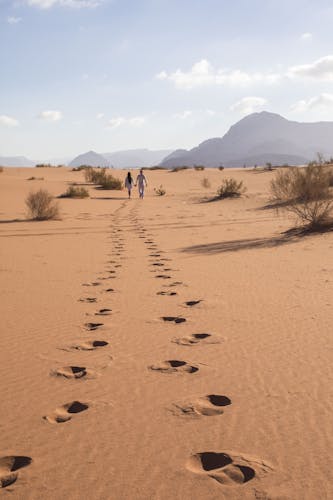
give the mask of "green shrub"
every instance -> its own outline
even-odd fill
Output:
[[[166,194],[166,190],[164,189],[162,185],[160,185],[159,188],[155,189],[154,189],[156,194],[159,196],[164,196]]]
[[[331,178],[331,170],[321,164],[313,164],[304,168],[293,167],[278,171],[270,186],[271,197],[271,201],[276,204],[282,206],[283,209],[296,215],[297,220],[310,228],[315,228],[326,224],[330,219],[333,206],[333,196],[330,188]]]
[[[54,200],[53,196],[46,190],[41,189],[35,192],[31,192],[28,196],[25,201],[28,209],[28,217],[37,220],[44,220],[55,219],[59,217],[59,209],[58,205]]]
[[[67,189],[67,191],[61,195],[60,194],[60,198],[80,198],[80,199],[89,197],[89,193],[87,189],[83,187],[79,187],[71,186]]]
[[[222,185],[218,188],[217,195],[219,198],[236,197],[240,197],[241,195],[245,193],[246,189],[243,185],[243,181],[239,181],[239,183],[236,179],[232,178],[227,178],[222,181]]]

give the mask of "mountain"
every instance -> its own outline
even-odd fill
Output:
[[[23,156],[7,157],[0,156],[0,165],[6,167],[33,167],[35,164],[35,162]]]
[[[171,150],[159,150],[153,151],[146,149],[134,149],[130,150],[118,151],[111,153],[103,153],[103,157],[107,159],[115,168],[126,168],[141,167],[145,166],[148,167],[157,165],[168,155],[173,151]]]
[[[107,167],[112,166],[110,162],[103,156],[93,151],[89,151],[89,152],[82,154],[79,155],[72,160],[68,165],[72,167],[78,167],[82,165],[87,165],[95,167]]]
[[[232,126],[223,137],[208,139],[189,151],[183,150],[178,150],[167,156],[159,165],[166,167],[204,165],[214,167],[222,165],[226,167],[261,164],[268,162],[275,164],[303,164],[314,159],[318,151],[325,156],[333,156],[333,122],[325,122],[303,123],[288,120],[277,114],[264,112],[250,114]]]

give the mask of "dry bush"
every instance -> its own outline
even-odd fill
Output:
[[[0,167],[0,172],[1,174],[4,170],[4,169],[1,165]]]
[[[177,172],[182,170],[186,170],[190,168],[187,166],[176,166],[178,167],[174,167],[171,171],[172,172]]]
[[[109,174],[105,174],[105,175],[101,177],[97,183],[102,189],[109,190],[122,190],[123,188],[123,184],[121,180],[114,177],[113,175]]]
[[[164,196],[166,194],[166,190],[163,187],[163,185],[160,185],[159,188],[155,189],[154,189],[156,194],[159,196]]]
[[[44,177],[38,177],[32,176],[26,179],[29,181],[34,180],[44,180]]]
[[[199,171],[201,171],[205,170],[205,166],[199,165],[195,165],[194,168],[194,170]]]
[[[28,217],[37,220],[42,220],[57,219],[59,216],[59,209],[58,205],[54,200],[53,196],[46,190],[41,189],[35,192],[31,192],[26,199],[25,202],[28,208]]]
[[[211,186],[211,184],[208,178],[206,177],[204,177],[201,182],[201,185],[205,188],[210,188]]]
[[[37,164],[36,163],[35,168],[52,168],[52,165],[50,164]]]
[[[227,178],[222,181],[222,183],[217,192],[217,196],[220,198],[235,197],[239,197],[243,194],[245,193],[246,189],[243,185],[243,181],[239,181],[239,183],[236,179],[232,178]]]
[[[83,187],[79,187],[71,186],[67,189],[67,191],[58,197],[63,198],[81,198],[79,199],[87,198],[89,197],[89,193],[87,189]]]
[[[313,164],[304,168],[297,168],[295,167],[278,171],[276,176],[271,182],[270,190],[271,192],[271,201],[285,210],[293,213],[302,224],[307,226],[312,229],[325,225],[329,221],[333,207],[333,197],[330,188],[330,170],[322,165]]]
[[[221,171],[225,170],[224,169],[224,165],[223,167],[222,165],[217,168]]]

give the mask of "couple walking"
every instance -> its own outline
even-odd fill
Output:
[[[142,200],[143,199],[145,186],[147,186],[147,182],[146,178],[143,173],[143,169],[140,169],[140,173],[137,176],[137,178],[135,184],[131,174],[129,171],[128,173],[125,180],[125,187],[127,188],[128,192],[128,197],[131,198],[131,191],[133,187],[138,185],[139,196]]]

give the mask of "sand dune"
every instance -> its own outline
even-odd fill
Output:
[[[44,187],[57,197],[73,182],[84,183],[82,173],[63,169],[7,169],[0,176],[1,331],[0,368],[1,398],[0,497],[26,500],[91,499],[109,500],[272,499],[333,499],[332,418],[333,233],[299,237],[285,232],[294,222],[267,206],[269,182],[275,172],[191,170],[174,173],[155,171],[147,173],[149,184],[145,200],[127,200],[125,191],[101,191],[89,186],[90,200],[59,199],[61,220],[34,222],[25,220],[25,198],[30,190]],[[249,191],[240,199],[210,202],[222,178],[230,175],[243,180]],[[163,184],[167,194],[162,197],[156,196],[153,189]],[[200,183],[207,176],[212,187],[205,190]],[[45,180],[26,181],[37,173]]]

